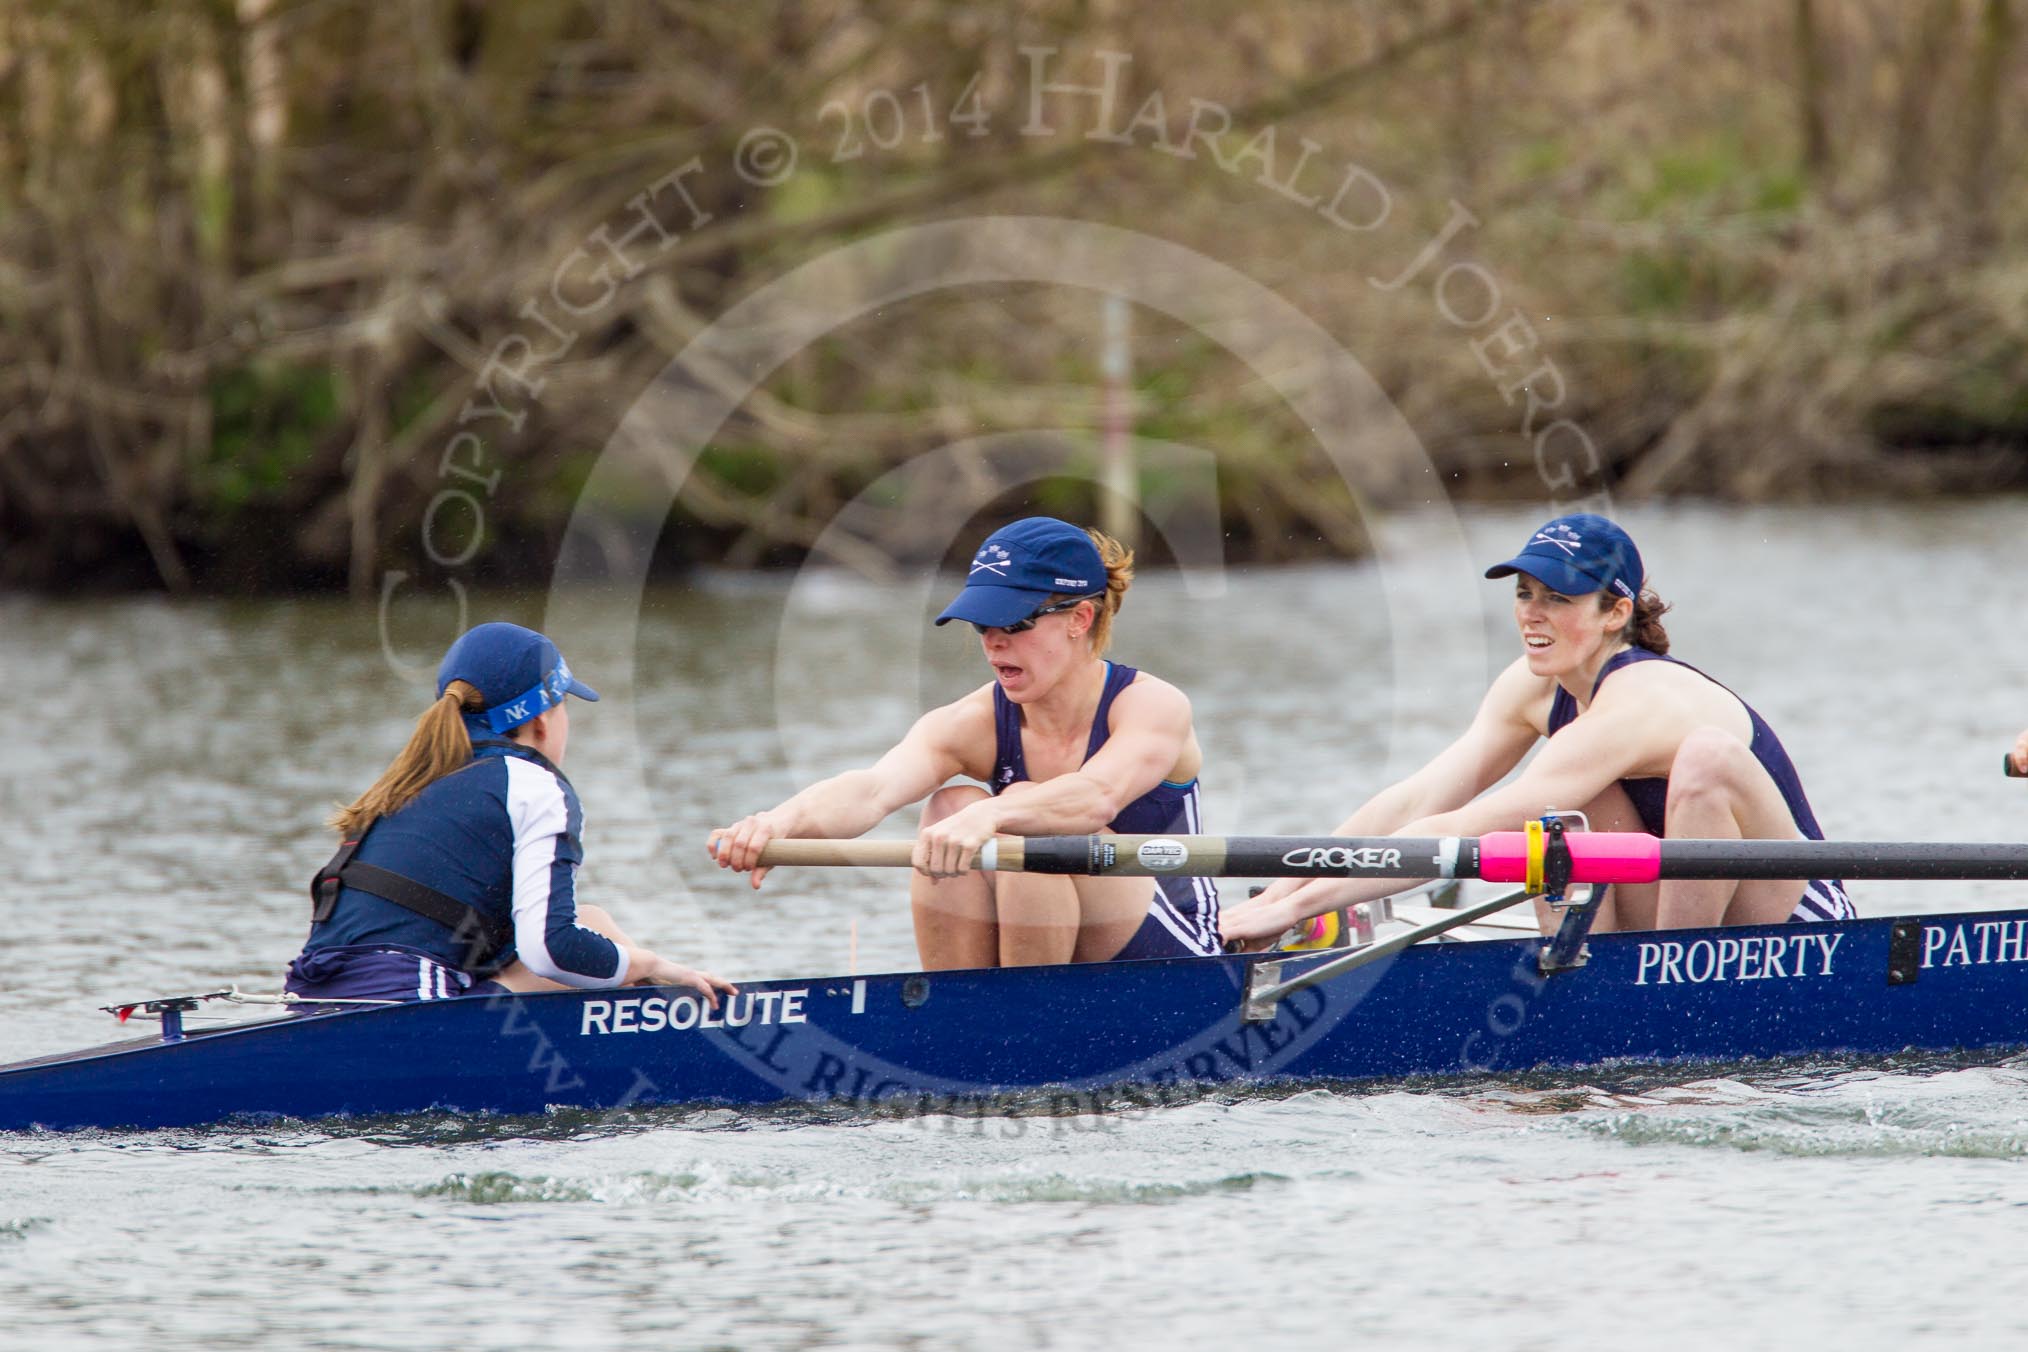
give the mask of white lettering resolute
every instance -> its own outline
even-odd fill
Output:
[[[808,1022],[804,1006],[809,990],[803,988],[795,990],[751,993],[728,997],[716,1014],[695,996],[681,995],[669,999],[660,996],[586,1000],[581,1013],[580,1035],[612,1035],[713,1028],[736,1028]]]

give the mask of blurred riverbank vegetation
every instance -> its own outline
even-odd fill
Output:
[[[33,1],[0,9],[0,584],[234,590],[341,586],[371,596],[391,569],[533,578],[547,568],[600,449],[658,376],[731,305],[831,249],[905,225],[992,213],[1081,218],[1147,233],[1239,270],[1299,307],[1374,376],[1456,498],[1548,498],[1534,435],[1556,416],[1577,426],[1614,495],[1801,500],[2028,488],[2028,0],[1290,0],[1240,7],[1195,0],[637,2],[279,0]],[[1095,449],[1107,417],[1099,298],[1070,290],[998,285],[925,296],[816,337],[747,395],[678,484],[664,555],[747,566],[795,560],[869,484],[941,445],[1028,435],[1057,469],[1031,500],[1073,516],[1094,511]],[[1219,511],[1236,547],[1265,560],[1358,550],[1367,512],[1419,506],[1415,465],[1374,463],[1342,475],[1263,375],[1199,333],[1137,311],[1126,406],[1134,433],[1215,452]],[[1294,199],[1332,191],[1355,164],[1386,189],[1384,220],[1347,230]],[[1535,335],[1541,417],[1482,345],[1511,312]],[[1166,127],[1107,137],[1095,98],[1035,92],[1038,83],[1097,84],[1118,64],[1117,130],[1159,91]],[[1431,280],[1458,259],[1498,281],[1496,319],[1468,326]],[[637,241],[599,275],[577,249],[634,221],[627,204],[652,190],[668,240]],[[757,127],[795,139],[793,173],[733,171]],[[1462,209],[1475,221],[1416,282],[1384,291]],[[1185,157],[1194,99],[1230,113],[1231,131]],[[561,353],[513,377],[497,361],[514,334]],[[1314,177],[1280,192],[1307,137]],[[543,299],[567,275],[583,312]],[[1272,127],[1273,163],[1240,152]],[[932,484],[908,512],[937,514]]]

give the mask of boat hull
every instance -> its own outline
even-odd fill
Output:
[[[1280,956],[1284,979],[1325,958],[1272,955],[749,983],[716,1019],[681,991],[640,989],[461,999],[359,1009],[124,1044],[0,1069],[0,1130],[174,1127],[223,1121],[433,1112],[520,1114],[670,1104],[836,1101],[930,1108],[1018,1092],[1061,1088],[1068,1104],[1129,1087],[1491,1074],[1626,1061],[1648,1063],[2028,1047],[2028,910],[1593,937],[1587,965],[1546,979],[1537,972],[1538,938],[1424,945],[1287,996],[1264,1022],[1242,1017],[1249,969]]]

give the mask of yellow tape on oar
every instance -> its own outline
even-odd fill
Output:
[[[1544,822],[1540,819],[1529,819],[1525,824],[1525,838],[1526,854],[1524,884],[1527,893],[1538,895],[1544,891],[1546,847]]]

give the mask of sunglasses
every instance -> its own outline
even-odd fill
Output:
[[[972,626],[979,635],[985,635],[990,628],[997,628],[1009,635],[1021,634],[1033,629],[1040,618],[1046,615],[1070,610],[1082,602],[1094,598],[1080,597],[1044,605],[1026,618],[1011,624],[1002,626],[990,626],[972,622]]]

